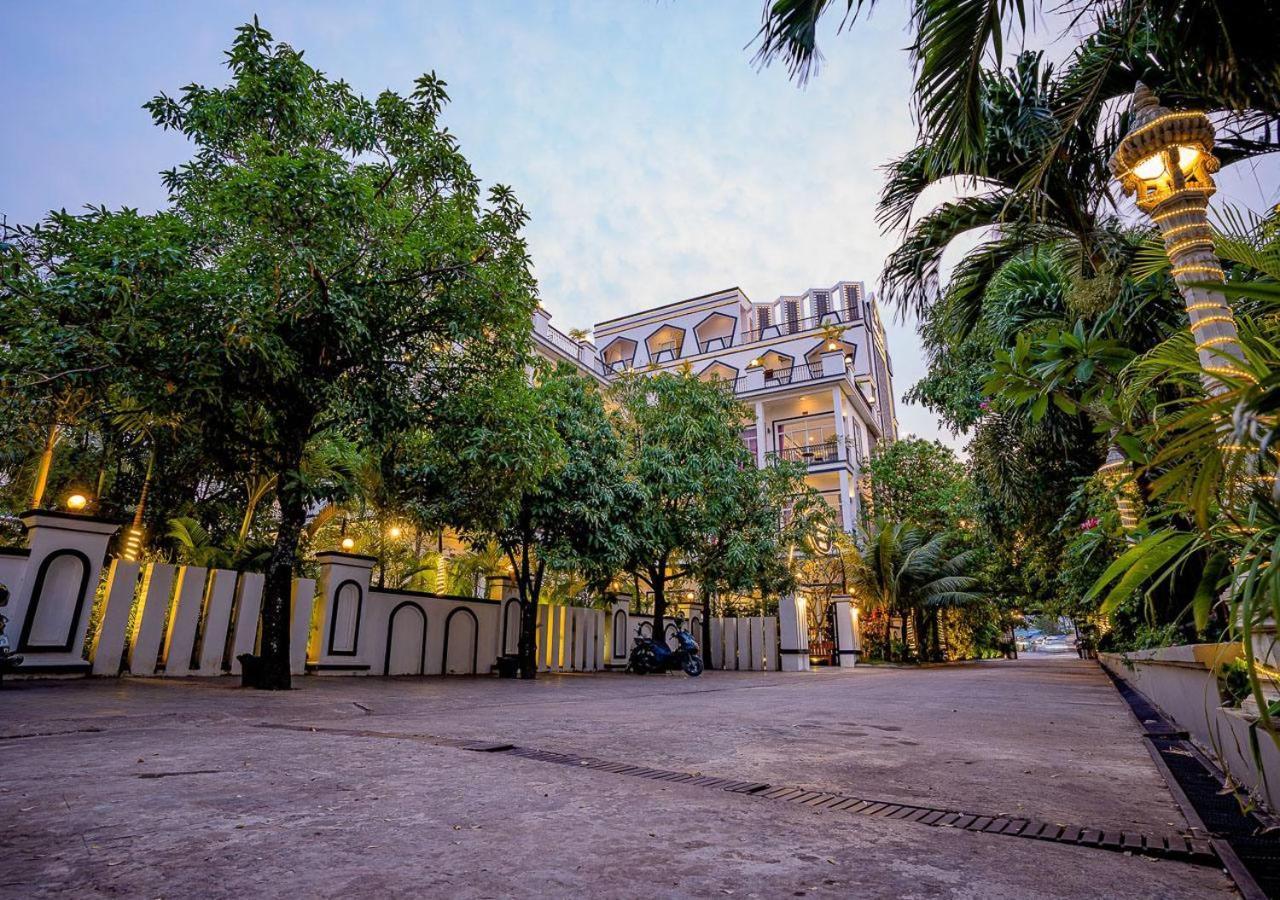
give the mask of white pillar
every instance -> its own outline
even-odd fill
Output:
[[[335,551],[326,551],[315,555],[320,568],[317,600],[321,616],[319,652],[314,663],[308,660],[308,667],[319,673],[368,673],[372,661],[366,657],[368,648],[376,642],[374,636],[368,634],[367,622],[369,617],[371,571],[376,562],[374,557]],[[344,627],[343,634],[333,634],[335,624]],[[339,598],[343,606],[340,615],[335,615]],[[353,616],[354,629],[344,628]]]
[[[810,667],[807,617],[804,598],[793,593],[784,595],[779,600],[780,645],[780,669],[785,672],[809,671]]]
[[[842,468],[838,471],[840,498],[840,510],[842,527],[845,532],[851,533],[855,530],[856,520],[853,500],[850,488],[851,483],[850,474],[847,469]]]
[[[765,420],[762,401],[755,402],[756,424],[757,458],[757,464],[759,468],[765,467],[766,453],[766,435]]]
[[[4,613],[8,621],[6,633],[14,650],[25,658],[19,673],[48,674],[88,674],[91,665],[82,658],[91,609],[94,605],[107,545],[120,524],[91,516],[34,509],[19,515],[27,530],[28,557],[20,583],[12,586],[10,602]]]
[[[856,610],[850,596],[837,594],[832,600],[834,610],[838,665],[842,667],[852,667],[856,664],[858,647],[857,636]]]
[[[838,458],[846,460],[845,442],[846,428],[843,399],[841,388],[837,385],[832,387],[833,414],[838,444]]]

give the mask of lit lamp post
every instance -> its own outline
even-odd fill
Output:
[[[1133,195],[1139,208],[1159,225],[1172,266],[1172,272],[1186,303],[1206,386],[1213,395],[1225,389],[1221,376],[1250,378],[1240,363],[1244,360],[1235,324],[1222,292],[1209,287],[1193,287],[1194,282],[1224,282],[1224,273],[1216,256],[1207,217],[1208,199],[1217,190],[1212,177],[1221,165],[1213,154],[1214,130],[1206,114],[1196,111],[1171,111],[1159,105],[1158,99],[1143,83],[1138,83],[1133,97],[1132,126],[1109,163],[1125,194]]]

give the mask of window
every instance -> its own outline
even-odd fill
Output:
[[[780,456],[789,460],[813,463],[831,462],[838,458],[835,423],[833,418],[818,418],[776,424],[777,444]]]
[[[815,290],[812,295],[814,306],[814,314],[820,322],[831,311],[830,304],[830,295],[828,291],[819,291]]]
[[[754,427],[746,429],[743,429],[741,433],[741,439],[754,458],[758,458],[758,437],[756,429]]]
[[[846,285],[844,288],[845,307],[851,320],[859,320],[861,317],[861,312],[860,291],[857,285]]]

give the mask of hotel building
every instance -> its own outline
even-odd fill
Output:
[[[594,341],[576,339],[551,326],[550,314],[540,308],[533,319],[536,350],[551,360],[569,360],[604,385],[622,372],[682,371],[731,383],[738,399],[754,412],[754,424],[745,429],[742,437],[762,467],[777,457],[805,463],[808,481],[839,513],[844,529],[851,532],[859,521],[859,481],[863,461],[879,441],[896,439],[897,429],[892,383],[893,371],[878,306],[861,281],[841,281],[830,287],[816,288],[763,303],[752,302],[737,286],[600,322],[594,327]]]

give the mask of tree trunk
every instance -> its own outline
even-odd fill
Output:
[[[526,542],[522,548],[520,564],[517,574],[517,578],[520,600],[521,621],[517,652],[519,674],[522,679],[537,679],[537,614],[544,569],[544,565],[541,560],[531,566],[529,548]]]
[[[43,500],[50,472],[54,450],[59,436],[59,427],[55,422],[48,430],[45,443],[40,457],[32,493],[31,508],[39,508]]]
[[[264,690],[287,690],[291,686],[290,663],[290,601],[300,538],[305,522],[305,499],[294,486],[297,480],[291,477],[300,465],[305,444],[305,439],[291,449],[279,474],[277,494],[281,516],[266,575],[261,613],[261,653],[245,665],[245,685]]]
[[[712,615],[711,592],[703,585],[702,590],[702,609],[703,613],[701,627],[701,651],[705,670],[713,669],[711,646],[712,638],[711,613]]]
[[[156,452],[153,447],[148,458],[148,462],[132,522],[132,528],[140,529],[143,523],[146,505],[152,484]]]
[[[665,588],[666,573],[664,564],[659,571],[651,571],[652,579],[651,583],[654,593],[654,605],[652,635],[652,639],[665,641],[665,615],[666,611]]]

